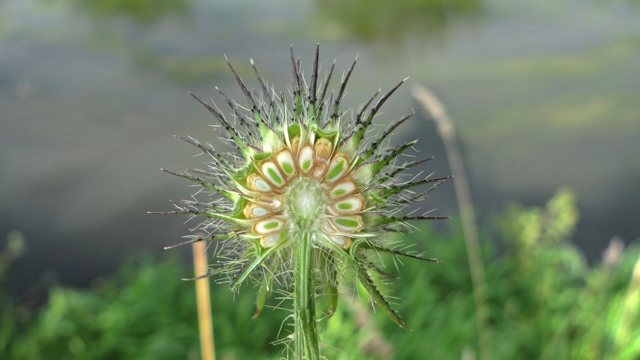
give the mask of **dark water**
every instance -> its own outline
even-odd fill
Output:
[[[424,84],[436,90],[456,122],[481,222],[489,225],[491,212],[500,211],[509,200],[540,206],[561,186],[571,186],[579,196],[582,217],[575,240],[593,262],[615,234],[629,242],[640,235],[640,7],[633,1],[547,1],[529,2],[460,0],[443,9],[428,2],[398,6],[343,5],[335,1],[274,1],[269,6],[251,1],[198,1],[166,0],[149,9],[144,1],[6,0],[0,4],[0,239],[14,229],[25,233],[29,252],[17,262],[11,286],[20,292],[54,273],[63,284],[86,285],[95,277],[114,270],[123,258],[142,249],[158,251],[187,232],[183,218],[147,216],[146,210],[170,210],[168,199],[188,198],[192,191],[185,182],[158,171],[160,167],[175,170],[198,167],[202,158],[191,158],[198,152],[170,136],[188,135],[217,144],[208,113],[187,95],[187,91],[216,99],[215,85],[237,99],[243,99],[224,64],[225,52],[245,80],[253,81],[248,59],[254,58],[264,76],[279,90],[290,84],[288,50],[291,43],[308,70],[315,44],[320,41],[325,71],[335,57],[339,71],[346,70],[356,55],[360,56],[345,103],[356,108],[380,87],[388,89],[407,76],[411,78],[385,106],[383,119],[397,119],[420,105],[410,97],[410,85]],[[443,148],[431,124],[420,114],[395,141],[426,137],[416,150],[437,157],[421,170],[449,175]],[[441,187],[424,206],[441,214],[456,215],[452,183]]]

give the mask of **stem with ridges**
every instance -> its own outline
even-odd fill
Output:
[[[312,241],[312,235],[305,232],[296,247],[295,270],[294,297],[294,308],[295,330],[294,338],[295,352],[295,358],[299,360],[305,359],[310,360],[320,360],[319,341],[317,330],[315,307],[315,282],[314,257]]]

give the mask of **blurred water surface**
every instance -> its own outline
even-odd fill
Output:
[[[193,190],[183,181],[160,172],[160,166],[174,171],[199,166],[204,157],[190,158],[198,152],[170,136],[187,134],[222,147],[210,126],[215,120],[187,95],[187,90],[220,103],[214,85],[239,101],[243,98],[226,69],[225,53],[245,81],[256,87],[248,59],[254,58],[263,76],[281,91],[290,84],[289,47],[291,43],[308,74],[315,44],[320,42],[324,73],[335,58],[339,72],[347,69],[358,54],[358,62],[345,103],[356,108],[381,87],[384,92],[409,75],[409,82],[384,106],[381,126],[419,106],[410,96],[410,85],[419,83],[432,87],[441,97],[456,122],[480,219],[490,225],[492,212],[503,208],[509,199],[540,206],[563,184],[575,188],[583,216],[575,238],[591,260],[597,260],[610,238],[616,234],[629,241],[640,235],[640,37],[640,7],[633,1],[558,1],[456,0],[445,6],[440,1],[398,1],[395,7],[383,1],[273,1],[269,3],[246,1],[6,0],[0,4],[0,239],[14,229],[25,233],[29,251],[17,264],[12,286],[19,293],[52,273],[64,284],[82,285],[116,268],[129,253],[143,249],[158,251],[186,233],[185,219],[147,216],[146,210],[170,210],[168,199],[188,198]],[[445,176],[449,173],[442,147],[432,124],[419,113],[395,141],[426,137],[416,150],[437,157],[419,171]],[[456,215],[452,184],[440,187],[424,206],[442,215]]]

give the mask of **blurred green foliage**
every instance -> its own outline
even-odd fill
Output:
[[[577,248],[569,242],[578,218],[574,194],[561,190],[544,208],[527,208],[513,204],[495,221],[503,242],[497,247],[487,238],[483,243],[495,359],[637,359],[640,355],[640,318],[637,313],[640,300],[640,247],[636,244],[623,251],[613,245],[602,264],[589,268]],[[52,288],[47,306],[33,313],[1,294],[0,354],[6,359],[199,359],[194,285],[178,280],[188,274],[175,259],[157,261],[143,255],[138,262],[131,261],[113,278],[86,290]],[[456,225],[452,233],[445,236],[426,229],[408,236],[407,243],[418,243],[418,250],[444,260],[439,264],[405,261],[397,272],[391,265],[386,270],[401,276],[386,288],[388,294],[400,298],[395,306],[413,331],[403,330],[387,319],[385,315],[372,309],[362,288],[345,289],[338,311],[330,320],[321,322],[324,352],[328,359],[460,359],[462,355],[475,352],[477,339],[472,290],[462,232]],[[270,304],[285,310],[265,310],[253,320],[255,290],[245,289],[236,297],[221,285],[211,287],[216,347],[219,359],[276,359],[286,355],[284,347],[269,344],[290,333],[286,321],[278,335],[291,303],[280,304],[276,293]]]
[[[189,8],[189,2],[186,0],[45,0],[51,2],[56,2],[67,5],[86,13],[96,19],[105,19],[122,17],[143,24],[151,24],[160,20],[165,17],[185,13]]]
[[[375,40],[379,39],[388,40],[398,39],[403,35],[411,32],[418,34],[430,33],[444,26],[457,16],[479,15],[483,7],[482,0],[400,0],[396,1],[382,0],[317,0],[318,6],[325,16],[342,30],[351,35],[364,40]]]

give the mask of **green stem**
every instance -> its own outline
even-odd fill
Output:
[[[313,251],[312,238],[309,233],[305,233],[297,244],[295,264],[294,305],[295,331],[294,337],[295,353],[295,359],[320,360],[319,341],[317,330],[315,306],[315,286],[314,255]]]

